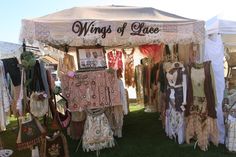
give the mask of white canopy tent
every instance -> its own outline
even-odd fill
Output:
[[[0,41],[0,59],[11,58],[15,57],[19,59],[20,59],[20,56],[22,52],[22,47],[21,45],[7,42]]]
[[[216,83],[216,89],[218,101],[217,102],[217,110],[218,126],[220,130],[220,142],[224,144],[224,138],[225,134],[222,108],[222,104],[224,93],[225,86],[224,73],[224,54],[226,49],[232,52],[236,52],[236,19],[234,16],[234,20],[225,14],[223,14],[214,17],[206,22],[206,31],[205,52],[205,60],[211,60],[212,62],[215,77]]]
[[[22,26],[20,38],[21,40],[25,39],[28,43],[32,44],[36,41],[53,46],[67,45],[72,46],[93,46],[98,44],[104,46],[135,46],[144,44],[159,43],[159,42],[166,43],[191,43],[189,42],[203,43],[205,30],[204,29],[204,21],[200,21],[186,18],[148,7],[137,7],[115,6],[108,6],[104,7],[76,7],[64,10],[38,18],[30,19],[22,19]]]

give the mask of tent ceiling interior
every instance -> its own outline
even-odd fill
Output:
[[[162,43],[191,42],[202,42],[204,38],[204,21],[186,18],[149,7],[137,7],[117,6],[92,7],[76,7],[64,10],[44,16],[32,19],[23,19],[22,22],[20,40],[25,39],[27,43],[32,44],[36,41],[54,46],[58,45],[81,46],[91,46],[95,45],[110,46],[119,46],[138,45],[152,43],[157,43],[164,42]],[[123,27],[123,33],[121,32]]]

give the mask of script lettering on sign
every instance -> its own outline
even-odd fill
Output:
[[[128,25],[128,23],[127,22],[121,23],[123,25],[118,25],[117,28],[112,28],[111,29],[111,25],[105,26],[99,26],[101,27],[94,25],[96,24],[95,21],[87,22],[75,21],[72,26],[72,32],[78,35],[79,36],[85,36],[89,34],[101,34],[102,39],[103,38],[106,38],[107,34],[108,34],[112,33],[113,29],[114,29],[115,32],[121,36],[125,35],[124,34],[128,35],[127,34],[135,36],[143,36],[152,34],[156,34],[160,32],[160,28],[159,27],[148,24],[146,24],[143,22],[134,22]],[[129,28],[127,31],[127,27],[129,26]]]
[[[159,33],[160,29],[157,27],[155,27],[145,26],[145,24],[143,21],[142,23],[138,22],[135,22],[131,24],[131,28],[132,32],[129,34],[134,35],[145,36],[145,34],[155,34]]]
[[[80,36],[82,35],[85,36],[89,33],[96,34],[101,34],[101,37],[104,38],[106,37],[107,33],[111,33],[112,32],[111,27],[111,25],[102,27],[96,27],[94,23],[95,23],[95,21],[82,23],[81,21],[77,21],[73,23],[72,27],[72,31]]]

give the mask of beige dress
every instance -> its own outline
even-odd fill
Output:
[[[104,112],[98,111],[97,113],[92,111],[93,112],[87,112],[87,116],[84,128],[84,132],[82,138],[82,146],[84,151],[98,151],[102,149],[112,147],[115,145],[114,140],[113,133],[111,129],[107,118]]]
[[[186,142],[190,144],[190,139],[194,137],[196,134],[197,140],[198,146],[199,146],[201,150],[206,151],[208,148],[209,142],[209,138],[216,145],[218,145],[218,130],[216,120],[208,116],[207,102],[204,91],[204,83],[205,77],[204,68],[201,68],[197,69],[193,67],[192,66],[191,73],[191,78],[193,89],[193,104],[190,108],[190,114],[191,115],[186,118]]]

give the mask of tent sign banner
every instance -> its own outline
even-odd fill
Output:
[[[121,36],[125,35],[124,34],[124,33],[128,33],[131,35],[136,36],[134,35],[140,36],[144,36],[147,34],[156,34],[160,32],[160,28],[157,26],[153,26],[145,24],[147,23],[141,22],[132,22],[130,25],[130,29],[127,30],[126,28],[128,24],[125,22],[121,25],[113,29],[111,25],[103,26],[96,26],[95,23],[96,21],[87,22],[75,21],[72,26],[72,32],[73,32],[79,36],[86,36],[88,33],[93,34],[101,34],[101,38],[106,38],[106,36],[114,31]]]
[[[59,45],[80,46],[90,46],[99,44],[103,46],[128,46],[157,43],[161,42],[166,44],[177,43],[183,43],[198,42],[204,41],[204,22],[200,21],[180,22],[158,22],[137,20],[117,21],[86,20],[72,20],[63,22],[59,21],[52,22],[48,21],[43,21],[23,20],[20,38],[23,42],[23,38],[28,44],[33,44],[35,41],[51,45]]]

